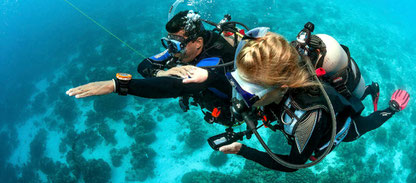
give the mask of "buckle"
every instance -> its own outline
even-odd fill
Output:
[[[210,124],[213,124],[215,121],[215,119],[210,112],[206,112],[204,118],[204,120]]]

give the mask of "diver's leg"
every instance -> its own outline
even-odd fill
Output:
[[[371,85],[367,85],[363,95],[361,98],[361,100],[363,100],[369,95],[373,96],[372,97],[373,104],[374,108],[374,111],[377,111],[378,102],[379,98],[379,84],[376,82],[372,82],[372,84]]]
[[[350,127],[347,135],[343,141],[345,142],[349,142],[357,139],[364,134],[377,128],[384,124],[387,120],[391,118],[395,112],[395,111],[389,108],[387,108],[387,109],[379,111],[374,112],[368,116],[359,116],[359,115],[352,117],[352,123]]]
[[[371,95],[371,85],[367,85],[365,89],[364,93],[360,100],[364,100],[370,93]]]
[[[395,114],[395,111],[389,108],[387,108],[387,109],[379,111],[374,112],[370,114],[371,115],[365,117],[361,116],[354,117],[353,119],[355,122],[356,123],[358,132],[362,135],[379,127],[383,124]]]
[[[365,117],[357,115],[352,117],[353,122],[345,139],[346,142],[355,140],[360,136],[379,127],[392,117],[395,113],[400,111],[404,109],[407,105],[410,99],[410,95],[406,91],[402,90],[396,90],[393,94],[389,103],[389,107],[384,110],[374,112],[368,116]]]

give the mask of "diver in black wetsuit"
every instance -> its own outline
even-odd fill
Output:
[[[200,19],[198,19],[193,22],[188,22],[188,16],[200,16],[191,11],[182,11],[175,15],[166,25],[166,29],[169,33],[167,37],[162,39],[163,45],[168,48],[164,51],[154,56],[144,59],[138,66],[138,71],[143,77],[147,78],[151,77],[172,76],[187,77],[186,73],[170,68],[183,65],[197,65],[202,60],[206,58],[218,57],[222,59],[221,62],[232,62],[234,58],[235,48],[226,41],[224,37],[213,31],[205,30]],[[176,41],[171,44],[181,44],[180,46],[174,45],[178,49],[170,47],[171,40]],[[232,65],[228,67],[232,69]]]
[[[78,98],[87,97],[93,95],[101,95],[110,93],[114,91],[122,95],[130,94],[141,97],[150,98],[169,98],[182,97],[180,101],[181,108],[186,112],[189,108],[189,96],[195,100],[191,103],[199,105],[205,115],[204,119],[210,123],[216,122],[228,126],[232,126],[231,114],[229,109],[231,96],[231,87],[225,76],[225,72],[232,68],[232,63],[227,67],[223,67],[203,69],[196,67],[210,66],[214,66],[228,62],[232,62],[234,56],[235,48],[221,35],[213,31],[209,31],[205,30],[198,15],[191,10],[179,12],[166,24],[166,29],[169,33],[167,37],[163,38],[162,42],[167,49],[163,52],[152,57],[144,59],[138,66],[138,72],[146,79],[131,79],[131,76],[121,74],[117,75],[117,79],[112,81],[96,82],[68,90],[67,94],[71,96],[74,95]],[[207,77],[210,75],[209,79],[201,83],[193,84],[184,84],[190,80],[195,70],[198,73],[202,73]]]
[[[265,117],[264,125],[273,130],[279,130],[283,132],[292,148],[289,155],[274,155],[287,162],[298,165],[303,165],[310,159],[314,161],[328,149],[331,135],[331,119],[328,106],[321,92],[316,86],[316,81],[311,80],[310,71],[306,70],[305,57],[300,58],[295,48],[279,35],[265,32],[240,43],[235,62],[237,70],[228,75],[242,99],[248,107],[255,106],[263,106],[261,111]],[[390,106],[385,110],[377,111],[366,117],[360,116],[363,107],[360,99],[364,98],[369,94],[375,94],[374,86],[367,87],[366,91],[356,92],[359,88],[349,91],[349,87],[333,87],[325,84],[325,90],[333,106],[336,116],[336,133],[332,149],[342,141],[350,142],[364,134],[381,126],[397,112],[403,110],[409,101],[410,95],[405,90],[397,90],[393,95],[390,101]],[[237,154],[254,161],[268,168],[281,171],[290,172],[298,170],[297,168],[291,168],[279,163],[273,159],[269,153],[259,151],[236,142],[218,149],[226,153]],[[329,67],[335,66],[327,62],[334,62],[346,51],[348,54],[347,61],[351,61],[348,51],[344,49],[333,39],[326,35],[318,35],[314,41],[326,43],[328,53],[332,49],[339,47],[340,53],[329,53],[323,58],[324,62],[322,67],[330,73]],[[348,76],[360,79],[361,76],[356,77],[352,74]],[[346,93],[352,94],[347,97],[341,94]],[[361,96],[354,96],[358,93],[365,93]],[[252,32],[262,33],[261,29]],[[338,81],[343,78],[334,78]],[[277,120],[277,124],[271,123]],[[316,61],[311,63],[315,65]],[[246,34],[250,35],[251,31]]]
[[[311,79],[313,69],[306,69],[308,57],[301,57],[295,47],[287,42],[282,36],[269,32],[267,28],[262,27],[249,31],[237,47],[235,63],[237,70],[226,74],[237,94],[233,100],[233,106],[236,116],[240,115],[256,135],[256,119],[261,119],[266,127],[274,131],[282,131],[291,146],[290,155],[281,155],[270,152],[263,152],[234,141],[241,139],[249,131],[236,133],[232,137],[226,133],[215,136],[213,140],[209,140],[211,146],[215,149],[221,144],[219,150],[228,154],[237,154],[271,169],[288,172],[292,172],[304,167],[309,158],[313,163],[317,163],[321,159],[342,141],[349,142],[358,138],[362,135],[381,126],[397,112],[405,108],[410,98],[409,94],[403,90],[397,90],[393,95],[390,101],[390,105],[386,110],[377,111],[366,117],[360,116],[363,109],[361,100],[370,95],[378,94],[377,85],[373,84],[366,88],[359,88],[361,77],[357,68],[351,69],[350,77],[357,79],[355,86],[333,87],[330,81],[324,85],[324,90],[332,104],[336,116],[334,132],[332,132],[330,109],[322,92],[318,87],[319,83]],[[340,73],[330,69],[338,67],[340,63],[345,62],[345,69],[355,64],[349,54],[348,49],[345,49],[329,35],[317,35],[313,41],[324,43],[327,51],[326,55],[319,54],[312,62],[310,68],[322,58],[324,62],[322,68],[328,72],[320,75],[322,79],[336,74],[336,81],[342,81],[345,76],[344,68],[339,68]],[[334,135],[333,145],[330,149],[330,138]],[[308,51],[314,51],[311,45]],[[264,142],[260,141],[265,148]],[[342,94],[351,94],[346,96]]]
[[[213,66],[233,61],[235,49],[223,36],[213,31],[209,31],[205,30],[200,19],[195,17],[200,16],[190,11],[181,11],[171,19],[166,25],[166,29],[169,33],[167,37],[162,39],[163,43],[167,49],[163,52],[149,58],[144,59],[138,66],[138,72],[145,78],[174,76],[184,78],[188,77],[189,67],[182,65],[200,66]],[[156,80],[158,83],[149,83],[155,80],[141,81],[153,85],[159,85],[165,87],[165,91],[152,94],[152,98],[157,97],[181,97],[179,103],[183,111],[189,110],[190,97],[194,98],[192,104],[197,105],[206,110],[201,110],[205,115],[204,119],[210,123],[216,122],[226,125],[231,125],[230,112],[229,112],[231,88],[225,77],[225,72],[233,68],[232,64],[226,67],[207,69],[208,73],[215,79],[202,83],[202,85],[186,85],[182,83],[180,79],[164,79]],[[133,89],[131,94],[139,96],[144,92]],[[143,88],[137,83],[131,83],[136,88]],[[148,89],[149,93],[153,91]],[[211,113],[216,110],[215,114]]]

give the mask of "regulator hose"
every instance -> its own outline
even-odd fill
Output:
[[[242,116],[244,120],[255,135],[263,147],[267,152],[270,156],[273,159],[278,163],[288,168],[294,169],[298,169],[310,167],[314,165],[315,165],[321,161],[329,154],[333,147],[336,134],[336,118],[332,103],[331,102],[328,95],[325,90],[322,84],[316,74],[310,61],[311,60],[306,57],[305,57],[307,66],[310,73],[312,73],[314,77],[318,82],[319,87],[323,94],[326,101],[328,105],[332,121],[332,126],[331,137],[329,145],[323,154],[313,162],[305,164],[293,164],[283,160],[274,154],[269,148],[261,137],[257,131],[255,124],[255,119],[252,119],[250,114],[248,112],[244,112],[243,111]]]

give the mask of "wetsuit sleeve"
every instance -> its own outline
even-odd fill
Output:
[[[138,66],[137,70],[139,74],[146,78],[152,77],[156,76],[155,75],[159,70],[163,70],[165,67],[166,62],[172,58],[168,53],[166,49],[165,51],[158,54],[154,56],[144,59]]]
[[[206,89],[209,87],[214,87],[220,90],[224,90],[224,86],[220,86],[219,83],[215,82],[216,78],[211,77],[210,79],[202,83],[192,83],[186,84],[182,83],[182,79],[174,77],[152,77],[154,78],[138,79],[132,79],[129,84],[128,89],[128,94],[146,98],[172,98],[197,93]]]
[[[322,115],[317,125],[319,125],[315,129],[308,143],[302,153],[299,152],[294,142],[291,148],[291,151],[289,155],[283,155],[275,154],[280,158],[285,161],[294,164],[305,164],[315,150],[321,142],[323,131],[326,131],[326,129],[322,128],[326,124],[328,119],[326,115]],[[245,145],[243,145],[238,154],[242,156],[247,159],[251,160],[258,163],[267,168],[279,171],[288,172],[293,172],[298,170],[289,168],[288,168],[278,163],[273,159],[269,155],[267,152],[263,152],[256,149],[251,148]]]
[[[227,92],[225,93],[230,93],[227,91],[231,91],[231,86],[225,75],[226,74],[218,69],[208,69],[208,76],[206,81],[205,82],[209,84],[210,87],[213,87],[221,90]]]

